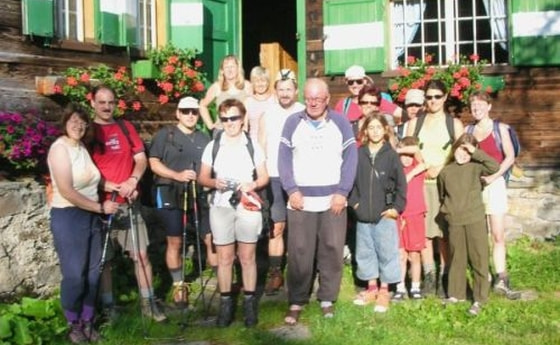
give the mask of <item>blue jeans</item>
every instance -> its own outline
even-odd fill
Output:
[[[379,278],[381,282],[390,284],[400,282],[401,271],[399,259],[398,236],[396,220],[383,218],[377,223],[367,223],[357,222],[356,245],[356,260],[358,268],[356,273],[359,278],[367,281]]]
[[[51,208],[51,230],[53,235],[54,245],[59,259],[62,276],[61,287],[61,303],[69,322],[77,321],[80,317],[84,320],[88,321],[92,319],[100,273],[99,268],[102,250],[101,222],[97,214],[74,207],[66,208]]]

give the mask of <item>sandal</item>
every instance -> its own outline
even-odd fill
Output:
[[[292,306],[288,311],[285,316],[284,321],[286,325],[293,326],[297,325],[302,309],[292,309]]]
[[[334,316],[334,308],[331,304],[330,306],[327,306],[321,307],[321,312],[322,310],[323,317],[328,318],[333,318]]]
[[[182,308],[187,308],[188,304],[188,293],[189,295],[188,287],[187,283],[180,281],[182,282],[177,282],[173,283],[173,301],[176,307],[179,308],[184,309]]]

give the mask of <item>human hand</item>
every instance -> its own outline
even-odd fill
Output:
[[[340,194],[334,194],[331,199],[331,211],[336,215],[340,215],[346,206],[346,204],[347,198],[344,196]]]
[[[295,210],[303,210],[304,206],[304,201],[302,193],[298,191],[296,191],[289,196],[289,200],[288,201],[291,208]]]
[[[397,219],[399,214],[398,213],[396,209],[392,208],[391,208],[382,212],[381,215],[383,218],[392,219]]]
[[[110,200],[105,200],[102,204],[104,214],[113,214],[117,212],[119,205],[117,202]]]
[[[196,180],[197,176],[195,171],[187,169],[179,172],[176,172],[174,179],[179,182],[189,182],[193,180]]]
[[[130,177],[130,178],[118,185],[116,189],[118,189],[119,195],[124,198],[131,198],[133,194],[136,190],[137,184],[138,182],[136,178]]]

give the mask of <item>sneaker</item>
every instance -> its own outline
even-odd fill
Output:
[[[153,298],[143,298],[141,301],[141,306],[142,314],[146,317],[151,318],[155,321],[158,322],[162,322],[167,320],[167,318],[165,314],[159,310],[159,308],[157,304]]]
[[[384,289],[380,290],[377,296],[375,308],[374,306],[374,312],[381,313],[385,313],[388,309],[390,301],[390,295],[388,291],[388,290]]]
[[[521,292],[512,290],[509,285],[509,280],[506,276],[506,278],[499,278],[493,288],[494,292],[500,295],[502,295],[511,300],[516,300],[521,298]]]
[[[283,280],[283,276],[281,271],[279,268],[275,268],[270,271],[268,277],[268,281],[265,287],[265,294],[268,295],[274,295],[278,293],[280,288],[282,287],[284,282]]]
[[[425,273],[424,279],[422,283],[422,293],[425,295],[434,295],[436,292],[436,275],[433,271],[426,274]]]
[[[448,279],[448,275],[449,274],[445,273],[440,275],[439,276],[437,284],[437,296],[442,299],[448,298],[446,293],[447,291]]]
[[[422,290],[416,289],[418,290],[410,290],[410,295],[412,299],[417,300],[423,299],[424,297],[421,291]]]
[[[364,306],[367,305],[372,304],[375,302],[378,295],[379,290],[377,289],[368,289],[360,292],[356,297],[353,302],[356,305]]]
[[[463,299],[458,299],[454,297],[448,297],[450,298],[443,299],[442,302],[443,305],[448,305],[460,303],[466,301]]]
[[[187,308],[188,304],[188,296],[189,292],[188,290],[188,286],[185,282],[181,281],[179,282],[174,282],[173,285],[173,302],[176,307],[182,309]]]
[[[393,295],[391,298],[391,301],[396,302],[398,302],[406,300],[408,298],[407,293],[406,291],[399,291],[397,290]]]
[[[255,326],[258,322],[258,299],[254,296],[249,297],[245,297],[243,302],[243,306],[244,318],[245,326],[249,328]]]
[[[469,314],[475,316],[479,315],[480,311],[481,311],[482,305],[478,302],[474,302],[471,306],[468,311]]]
[[[94,328],[93,324],[90,320],[89,322],[84,322],[83,327],[83,333],[86,338],[89,342],[97,342],[101,340],[101,336],[98,331]]]
[[[220,298],[220,306],[218,316],[216,321],[217,327],[228,327],[232,323],[233,319],[233,301],[231,297],[226,298]]]
[[[70,329],[68,335],[68,339],[69,339],[71,343],[75,344],[87,342],[88,340],[84,334],[83,331],[83,326],[81,323],[77,322],[73,322],[73,323],[69,325]]]

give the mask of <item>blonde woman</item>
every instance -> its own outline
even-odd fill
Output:
[[[249,132],[252,139],[256,141],[258,140],[259,126],[259,121],[264,112],[271,108],[276,103],[276,99],[270,89],[270,78],[268,70],[260,66],[256,66],[251,70],[250,77],[250,81],[252,86],[253,92],[244,102],[247,110],[247,115],[245,118],[244,129]]]
[[[250,82],[244,79],[244,72],[239,59],[233,55],[226,55],[221,62],[217,81],[210,86],[205,96],[200,103],[200,114],[205,125],[211,130],[215,128],[221,128],[221,124],[217,120],[215,124],[210,115],[208,108],[211,103],[215,101],[217,109],[225,99],[237,99],[243,103],[247,97],[252,94],[252,87]]]

